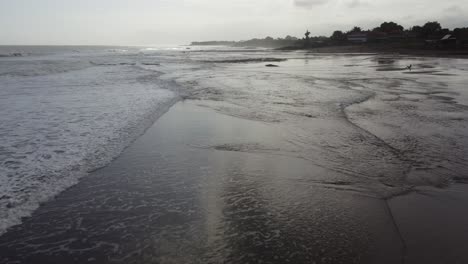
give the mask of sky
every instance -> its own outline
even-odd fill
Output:
[[[451,28],[458,27],[468,27],[468,0],[287,0],[64,0],[0,0],[0,45],[145,45],[188,44],[192,41],[221,40],[244,40],[253,38],[294,36],[301,37],[307,29],[314,35],[322,35],[329,36],[335,30],[347,31],[354,26],[359,26],[364,29],[373,28],[385,21],[396,21],[406,28],[416,25],[421,25],[428,21],[439,21],[443,27]]]

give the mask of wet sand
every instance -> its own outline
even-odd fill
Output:
[[[181,102],[175,106],[117,159],[109,166],[93,173],[77,185],[62,193],[54,200],[45,204],[21,225],[14,227],[0,238],[0,262],[7,263],[269,263],[399,263],[402,245],[388,212],[385,201],[355,193],[337,190],[331,185],[317,183],[316,179],[327,176],[329,172],[304,160],[272,154],[268,150],[249,152],[247,147],[241,148],[232,146],[264,145],[267,141],[273,144],[280,139],[276,129],[271,124],[241,119],[217,113],[210,109],[198,106],[193,102]]]
[[[395,44],[397,45],[367,44],[362,45],[356,44],[358,45],[331,46],[325,47],[312,48],[308,49],[309,52],[316,53],[327,53],[331,54],[348,53],[364,53],[385,55],[386,54],[394,54],[409,55],[423,57],[460,58],[468,58],[468,49],[447,49],[429,48],[422,45],[414,47],[405,47],[401,45]]]
[[[456,184],[447,189],[421,188],[415,192],[411,193],[407,195],[393,198],[389,203],[400,231],[405,242],[406,252],[405,263],[468,263],[468,258],[467,254],[468,248],[468,228],[466,224],[468,221],[468,215],[466,212],[466,207],[468,203],[468,185],[464,184]]]
[[[468,261],[468,256],[463,254],[468,244],[467,229],[463,227],[467,217],[461,213],[468,200],[465,185],[457,185],[448,190],[430,189],[394,198],[388,201],[341,188],[346,182],[325,183],[323,177],[334,178],[333,173],[306,160],[279,154],[278,150],[263,146],[281,146],[281,134],[275,124],[237,118],[215,112],[210,108],[199,106],[204,101],[185,101],[177,104],[153,125],[149,130],[110,165],[93,173],[78,184],[57,196],[55,200],[46,203],[21,225],[12,228],[0,238],[0,263],[7,263],[422,263],[463,263]]]
[[[269,68],[265,59],[277,55],[269,53],[254,59],[244,54],[217,57],[206,63],[211,54],[195,53],[192,57],[192,64],[182,67],[179,61],[164,66],[166,70],[161,80],[171,82],[185,101],[176,104],[140,138],[110,165],[85,177],[76,185],[40,207],[33,216],[0,237],[0,263],[394,263],[466,263],[467,237],[464,208],[468,199],[465,191],[468,143],[466,118],[468,97],[466,86],[466,60],[372,55],[313,55],[305,53],[289,54],[289,60],[275,58],[279,67]],[[143,78],[144,82],[153,83],[153,78]],[[403,70],[410,63],[414,71]]]

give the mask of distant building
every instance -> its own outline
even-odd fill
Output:
[[[440,39],[440,43],[442,47],[447,47],[445,48],[452,47],[457,47],[458,45],[458,43],[457,39],[454,35],[450,34],[446,34],[445,36]]]
[[[364,43],[368,41],[368,34],[365,32],[354,32],[356,33],[351,33],[347,35],[347,38],[349,42],[356,43]]]
[[[453,42],[453,40],[456,41],[456,37],[450,34],[448,34],[444,36],[441,40],[442,41],[448,41],[452,40]]]

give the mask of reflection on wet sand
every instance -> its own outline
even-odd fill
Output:
[[[228,151],[191,146],[215,146],[228,140],[237,146],[244,140],[266,145],[281,141],[277,132],[268,124],[239,119],[215,113],[211,110],[186,102],[175,106],[151,129],[111,165],[99,171],[39,209],[33,217],[0,238],[1,263],[57,263],[61,262],[92,263],[302,263],[365,263],[377,259],[381,261],[398,259],[400,254],[399,241],[381,201],[358,193],[339,192],[330,186],[346,182],[320,183],[320,179],[340,177],[303,159],[265,152]]]
[[[419,205],[421,189],[431,188],[424,194],[466,179],[468,144],[466,119],[468,94],[464,87],[463,62],[421,58],[391,58],[373,55],[325,56],[303,55],[308,59],[282,54],[290,59],[278,61],[279,68],[266,68],[261,60],[238,63],[223,62],[209,66],[167,73],[165,78],[174,78],[181,87],[186,87],[183,96],[186,101],[177,104],[110,166],[96,172],[39,209],[35,215],[0,238],[0,263],[71,263],[401,263],[411,260],[415,263],[423,250],[416,245],[425,236],[419,228],[407,228],[417,225],[405,205],[407,195]],[[450,240],[457,232],[450,232],[451,237],[444,236],[443,227],[433,227],[428,216],[427,224],[441,241]],[[467,237],[461,234],[452,245],[461,245],[453,251],[460,252]],[[202,54],[195,54],[194,63],[207,61]],[[407,65],[414,65],[413,71],[401,70]],[[436,255],[433,263],[441,263]]]
[[[316,261],[335,263],[339,261],[350,263],[359,263],[366,242],[355,239],[345,239],[354,235],[366,236],[363,234],[355,234],[351,222],[348,227],[339,216],[326,215],[331,212],[320,212],[320,206],[315,206],[311,208],[299,198],[297,193],[293,197],[288,182],[277,183],[282,185],[281,189],[269,186],[268,182],[259,182],[255,176],[246,177],[246,173],[241,171],[237,172],[233,171],[231,180],[224,186],[223,197],[223,233],[220,244],[226,245],[219,252],[228,252],[224,260],[229,263],[245,263],[253,261],[259,263],[308,263]],[[253,158],[236,165],[237,169],[248,168],[258,166],[258,160]],[[288,190],[286,198],[280,189]],[[269,168],[276,167],[272,164],[264,164]],[[282,175],[269,172],[264,172],[269,175]]]

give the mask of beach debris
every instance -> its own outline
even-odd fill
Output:
[[[411,64],[405,68],[408,70],[411,71],[412,69],[412,64]]]
[[[274,64],[268,64],[264,66],[268,67],[280,67],[278,65]]]

